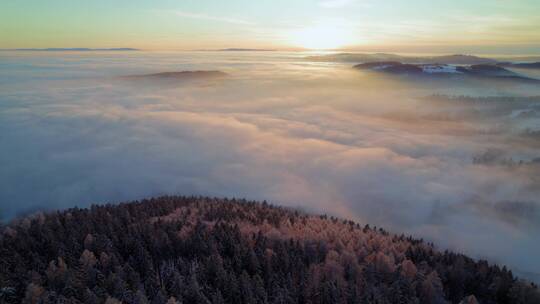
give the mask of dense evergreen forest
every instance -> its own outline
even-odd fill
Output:
[[[41,213],[18,220],[0,229],[0,303],[239,303],[518,303],[540,303],[539,289],[532,284],[517,280],[508,269],[469,258],[461,254],[437,251],[431,244],[409,237],[390,234],[382,229],[332,217],[311,215],[262,203],[235,200],[194,197],[162,197],[116,205],[95,205],[88,209],[77,208],[51,213]]]

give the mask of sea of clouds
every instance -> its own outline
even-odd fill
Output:
[[[113,53],[69,53],[3,52],[0,56],[0,216],[5,220],[32,212],[172,194],[222,196],[263,200],[312,212],[336,215],[433,241],[441,248],[448,248],[508,265],[524,276],[537,280],[540,272],[540,161],[540,132],[540,103],[509,105],[448,102],[425,97],[434,94],[489,96],[540,96],[540,89],[533,86],[475,81],[409,81],[376,76],[353,70],[348,64],[307,62],[301,53],[197,52],[163,53],[139,52]],[[228,78],[191,81],[150,81],[126,79],[121,76],[183,70],[220,70],[229,74]]]

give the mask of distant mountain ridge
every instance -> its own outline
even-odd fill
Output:
[[[381,53],[374,53],[370,54],[366,53],[339,53],[330,55],[310,56],[306,57],[307,60],[318,61],[332,61],[345,62],[364,63],[384,61],[398,61],[402,63],[421,64],[419,63],[442,64],[493,64],[497,63],[497,60],[470,55],[457,54],[453,55],[433,56],[405,56],[393,54]]]
[[[497,79],[515,80],[527,82],[540,82],[540,80],[523,76],[498,65],[484,64],[463,65],[441,64],[414,64],[404,63],[397,61],[378,61],[358,64],[354,66],[355,69],[364,70],[382,73],[397,75],[417,76],[437,78],[446,77],[471,77]]]
[[[502,62],[497,64],[499,66],[511,68],[528,69],[540,69],[540,62],[534,62],[520,63],[506,62]]]
[[[305,57],[306,60],[325,62],[333,62],[356,63],[358,64],[357,68],[369,68],[371,63],[381,66],[385,64],[391,63],[392,67],[383,70],[387,72],[392,72],[407,71],[412,73],[421,71],[417,66],[424,65],[436,65],[440,66],[445,65],[474,66],[472,65],[494,66],[492,72],[498,68],[521,69],[540,69],[540,61],[529,61],[523,62],[524,59],[533,60],[537,57],[515,58],[521,62],[505,61],[499,61],[495,59],[476,56],[459,54],[436,56],[405,56],[393,54],[381,53],[339,53],[337,54],[310,56]],[[514,73],[516,75],[511,75],[512,71],[505,71],[507,77],[527,78]],[[446,69],[446,72],[457,72],[454,68],[451,68],[453,71]],[[439,71],[433,70],[431,74],[445,70],[440,68]],[[398,66],[398,64],[407,64],[410,66]],[[464,74],[468,71],[457,71]],[[416,68],[411,65],[417,65]]]
[[[192,51],[212,52],[273,52],[277,51],[276,49],[256,48],[225,48],[221,49],[197,49]]]
[[[213,70],[205,71],[207,70],[199,70],[195,71],[186,71],[164,72],[146,74],[132,75],[124,76],[124,78],[137,79],[197,79],[223,77],[227,76],[228,74],[221,71]]]
[[[246,51],[263,52],[268,52],[277,51],[274,49],[266,49],[248,48],[226,48],[224,49],[219,49],[216,51],[228,52],[226,51],[239,52]]]
[[[6,50],[21,51],[48,51],[52,52],[61,51],[75,51],[79,52],[94,51],[140,51],[140,49],[132,48],[18,48],[16,49],[8,49]]]
[[[194,71],[172,71],[153,73],[122,76],[116,78],[136,85],[142,84],[140,85],[175,86],[185,84],[207,84],[227,78],[230,74],[216,70],[196,70]]]

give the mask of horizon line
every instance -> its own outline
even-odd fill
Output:
[[[458,55],[489,56],[508,56],[512,57],[521,56],[540,56],[540,51],[536,53],[513,53],[515,52],[505,53],[476,52],[442,51],[437,50],[429,51],[416,51],[406,50],[402,51],[396,50],[364,50],[353,48],[319,49],[295,48],[243,48],[239,47],[221,48],[214,49],[210,48],[195,49],[191,48],[187,49],[147,49],[128,47],[95,48],[79,47],[46,47],[42,48],[0,48],[0,51],[13,51],[44,52],[95,52],[104,51],[127,52],[131,51],[136,52],[236,52],[323,52],[359,53],[370,54],[419,54]]]

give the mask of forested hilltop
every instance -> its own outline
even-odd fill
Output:
[[[437,251],[432,245],[410,237],[393,235],[381,229],[327,216],[315,216],[262,203],[234,200],[193,197],[162,197],[116,205],[93,206],[88,209],[75,208],[60,212],[40,214],[25,218],[2,228],[0,236],[0,303],[261,303],[460,303],[540,303],[537,286],[517,280],[508,269],[472,259],[460,254]]]

